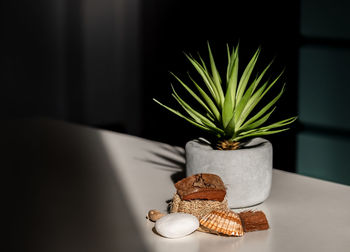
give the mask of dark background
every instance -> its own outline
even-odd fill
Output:
[[[331,22],[341,22],[345,26],[348,21],[342,9],[343,1],[315,1],[311,0],[295,1],[253,1],[165,0],[110,0],[92,1],[86,0],[68,1],[40,0],[35,2],[25,1],[8,1],[2,4],[3,45],[1,50],[2,62],[0,112],[1,119],[37,117],[48,117],[122,132],[181,146],[188,140],[201,136],[201,132],[189,124],[169,113],[152,101],[154,97],[167,104],[172,104],[170,82],[174,82],[167,71],[184,76],[191,69],[182,52],[207,54],[206,42],[210,41],[220,69],[225,71],[226,57],[225,44],[235,45],[240,41],[241,71],[258,46],[262,46],[262,53],[257,68],[261,70],[275,56],[275,62],[268,76],[276,76],[283,68],[287,69],[275,92],[286,82],[288,87],[278,104],[273,121],[300,114],[299,102],[300,74],[300,48],[307,46],[334,48],[349,48],[347,35],[342,36],[344,29],[334,30]],[[350,132],[346,129],[339,130],[312,124],[308,125],[300,119],[288,132],[269,137],[274,146],[274,168],[297,172],[298,134],[308,130],[316,134],[331,135],[339,131],[341,139],[348,139]],[[313,34],[303,28],[302,23],[311,24],[323,31],[323,23],[330,24],[325,30],[337,31],[337,36]],[[318,17],[313,10],[327,10],[338,3],[333,14],[344,18],[334,21],[321,13]],[[322,177],[315,174],[304,174]],[[347,119],[348,113],[343,112]]]
[[[226,61],[225,44],[236,45],[240,40],[240,70],[243,71],[245,65],[258,47],[262,46],[262,56],[260,60],[260,71],[266,66],[273,57],[278,57],[271,72],[279,73],[285,66],[288,70],[283,79],[288,82],[288,91],[279,105],[283,115],[276,115],[275,119],[281,116],[291,116],[297,114],[296,90],[298,27],[298,2],[290,1],[282,4],[275,1],[264,2],[260,1],[247,2],[229,1],[219,1],[214,4],[210,1],[153,1],[153,5],[146,5],[144,14],[143,31],[145,46],[143,52],[143,78],[148,87],[144,89],[145,98],[144,103],[146,108],[143,113],[146,122],[144,132],[146,136],[162,141],[173,142],[179,145],[184,145],[185,140],[200,136],[198,130],[153,104],[151,98],[156,96],[159,100],[169,102],[171,90],[169,82],[175,83],[168,73],[169,70],[186,79],[186,72],[193,70],[181,52],[191,52],[194,56],[198,50],[202,55],[207,56],[206,41],[210,41],[217,59],[218,65],[224,75]],[[275,155],[282,159],[275,158],[275,166],[294,171],[295,139],[291,131],[278,138],[273,138],[275,149]],[[280,160],[287,160],[289,165],[283,165]],[[287,146],[288,154],[280,149]],[[155,118],[155,120],[146,120],[149,118]],[[269,77],[275,76],[270,72]],[[153,20],[153,24],[146,21]],[[288,146],[282,143],[289,142]]]

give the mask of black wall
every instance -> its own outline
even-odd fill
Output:
[[[198,51],[206,57],[206,41],[210,41],[219,68],[224,71],[226,62],[226,43],[235,45],[240,41],[241,70],[258,46],[262,47],[261,59],[257,68],[261,70],[273,57],[277,57],[270,73],[272,77],[286,67],[286,71],[279,87],[287,81],[287,90],[278,105],[274,120],[297,115],[297,72],[299,28],[299,1],[220,1],[150,0],[146,1],[136,0],[105,0],[97,2],[85,0],[75,1],[39,1],[31,2],[18,0],[2,3],[4,44],[1,49],[3,65],[1,77],[2,89],[0,93],[0,119],[44,116],[112,129],[182,146],[186,141],[202,135],[197,129],[166,111],[152,101],[154,97],[168,104],[172,104],[170,82],[175,84],[168,71],[184,76],[191,68],[182,53],[183,51],[194,54]],[[275,152],[275,167],[294,171],[295,159],[295,132],[293,130],[272,138]]]

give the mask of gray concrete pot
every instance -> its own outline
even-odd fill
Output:
[[[212,173],[221,177],[227,189],[227,196],[228,204],[230,208],[239,208],[251,206],[261,203],[268,197],[270,192],[272,179],[272,144],[264,138],[253,138],[244,148],[236,150],[215,150],[209,145],[197,140],[189,141],[186,145],[186,175],[188,176],[199,173]]]

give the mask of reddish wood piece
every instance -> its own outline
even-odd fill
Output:
[[[269,229],[269,225],[267,219],[265,215],[262,211],[243,211],[245,212],[238,213],[238,214],[241,219],[244,231],[245,232],[249,232],[256,231],[265,230]]]

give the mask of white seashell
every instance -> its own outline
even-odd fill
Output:
[[[190,234],[193,232],[199,227],[199,223],[198,219],[194,216],[190,214],[184,213],[173,213],[166,215],[158,220],[157,220],[155,224],[155,228],[158,233],[164,237],[171,238],[180,238]]]
[[[227,211],[215,210],[210,213],[206,215],[201,218],[200,223],[205,229],[212,233],[227,235],[232,236],[240,236],[244,235],[243,228],[239,215],[232,211]]]

